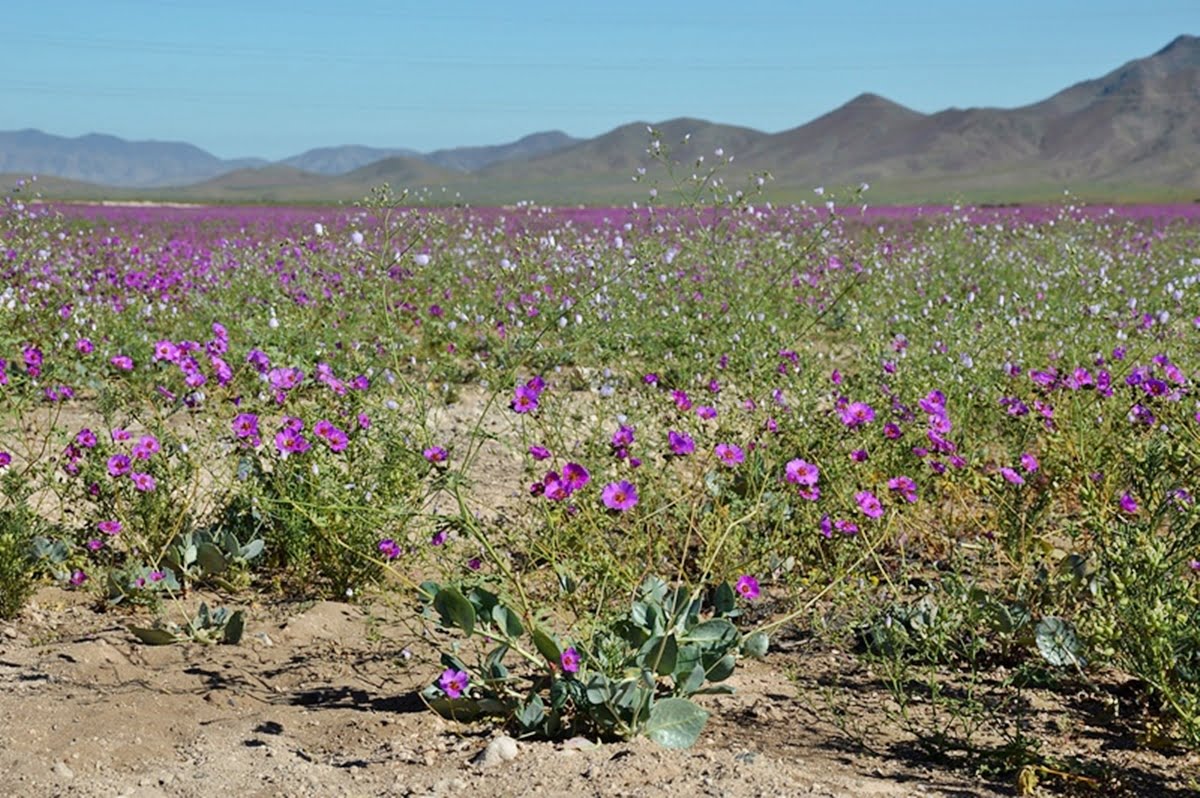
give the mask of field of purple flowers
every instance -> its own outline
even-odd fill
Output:
[[[336,209],[50,206],[31,201],[27,189],[9,195],[0,225],[0,617],[15,617],[40,583],[85,592],[114,613],[131,604],[163,612],[162,623],[130,628],[148,646],[188,640],[238,643],[245,619],[225,606],[169,623],[167,606],[197,588],[218,591],[232,608],[253,590],[355,600],[374,591],[401,591],[439,645],[422,698],[437,713],[466,721],[484,717],[523,736],[649,737],[667,747],[688,747],[701,735],[709,712],[693,697],[717,692],[745,658],[770,658],[777,635],[804,632],[851,648],[888,684],[896,722],[918,745],[1019,775],[1023,785],[1073,772],[1020,718],[1028,688],[1117,671],[1134,679],[1142,739],[1184,748],[1200,746],[1200,446],[1200,208],[842,208],[833,201],[781,208],[740,198],[713,209],[409,209],[381,194],[360,207]]]

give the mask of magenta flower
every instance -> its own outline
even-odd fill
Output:
[[[110,520],[101,521],[96,525],[99,531],[110,536],[114,536],[118,534],[122,531],[122,524],[117,520],[110,519]]]
[[[326,441],[331,451],[336,452],[344,451],[349,446],[349,437],[345,432],[335,427],[333,431],[326,437]]]
[[[130,357],[123,355],[116,355],[110,359],[110,363],[117,368],[124,371],[131,371],[134,367],[134,363]]]
[[[862,513],[872,519],[879,519],[883,514],[883,508],[879,499],[871,491],[862,491],[855,494],[855,500]]]
[[[88,580],[88,576],[84,571],[76,569],[71,575],[69,579],[69,584],[75,587],[80,587]]]
[[[90,552],[96,552],[105,546],[104,541],[100,539],[89,539],[85,545]]]
[[[113,442],[122,442],[130,440],[133,434],[122,428],[115,428],[110,431],[110,436]]]
[[[848,536],[856,535],[859,531],[859,527],[854,523],[846,519],[838,519],[834,521],[833,526],[837,531],[843,535]]]
[[[695,444],[693,439],[685,433],[682,433],[671,430],[668,433],[668,445],[672,454],[676,456],[687,456],[695,451]]]
[[[611,444],[614,449],[619,449],[627,447],[633,444],[635,440],[635,429],[626,425],[620,425],[611,438]]]
[[[571,462],[569,462],[563,467],[562,479],[569,493],[583,488],[590,480],[590,475],[586,468],[579,464]]]
[[[1028,473],[1035,473],[1039,468],[1039,463],[1036,457],[1030,453],[1023,453],[1020,458],[1022,468]]]
[[[672,390],[672,399],[679,410],[686,411],[692,409],[692,402],[685,391],[679,390]]]
[[[425,448],[422,455],[430,464],[439,464],[445,462],[448,458],[448,453],[443,447],[437,446],[433,446]]]
[[[818,529],[821,535],[827,540],[832,538],[833,526],[830,516],[827,514],[824,514],[819,522]]]
[[[717,410],[713,407],[705,405],[697,407],[696,410],[697,415],[702,419],[708,420],[716,418],[718,414]]]
[[[756,600],[760,595],[760,587],[756,578],[750,575],[742,575],[738,579],[735,585],[735,590],[739,595],[748,600]]]
[[[1013,469],[1009,467],[1002,467],[999,471],[1002,477],[1011,484],[1018,485],[1023,485],[1025,482],[1024,478],[1017,472]]]
[[[875,418],[875,412],[871,406],[862,402],[852,402],[843,407],[839,412],[840,419],[844,425],[850,428],[858,427],[872,422]]]
[[[857,463],[861,463],[867,461],[869,458],[868,452],[863,449],[858,449],[851,451],[849,456],[851,460]]]
[[[88,449],[94,448],[97,444],[97,439],[92,430],[85,428],[78,432],[75,438],[75,443],[80,447]]]
[[[6,451],[0,451],[0,468],[8,467],[12,462],[12,458],[10,453]]]
[[[285,428],[277,433],[274,439],[275,446],[280,453],[285,456],[289,454],[298,454],[309,450],[312,446],[300,431],[294,431]]]
[[[729,443],[720,443],[715,448],[715,453],[718,459],[727,467],[734,467],[744,462],[744,452],[739,446]]]
[[[234,418],[231,424],[232,429],[235,435],[239,438],[257,438],[259,434],[258,420],[258,416],[252,413],[241,413]]]
[[[538,445],[531,445],[528,450],[531,457],[537,461],[543,461],[551,457],[551,452],[545,447]]]
[[[161,446],[158,440],[154,436],[148,435],[142,437],[132,448],[131,453],[134,458],[143,460],[150,459],[153,454],[157,453],[161,450]]]
[[[131,462],[128,456],[121,454],[116,454],[111,456],[107,461],[107,470],[111,477],[119,477],[129,473],[131,469]]]
[[[796,458],[788,462],[785,467],[785,479],[790,483],[803,486],[812,486],[818,483],[820,475],[820,471],[818,467],[800,458]]]
[[[466,672],[448,668],[441,675],[438,682],[438,685],[448,698],[456,699],[460,697],[468,690],[469,684],[469,676]]]
[[[1121,511],[1127,514],[1134,514],[1138,512],[1139,506],[1133,496],[1128,492],[1124,492],[1118,502]]]
[[[137,490],[141,492],[151,492],[155,490],[156,486],[156,482],[153,476],[147,473],[141,472],[132,472],[129,477]]]
[[[397,558],[401,555],[401,550],[399,545],[392,539],[384,539],[379,541],[378,545],[378,549],[383,556],[389,560],[393,560]]]
[[[602,492],[602,500],[606,507],[612,510],[622,512],[632,509],[638,502],[638,495],[636,487],[628,481],[621,481],[606,485]]]
[[[577,673],[580,665],[580,656],[577,650],[573,647],[569,647],[561,653],[560,660],[560,665],[564,673]]]
[[[538,392],[526,385],[517,386],[511,407],[514,412],[522,414],[530,412],[538,408]]]
[[[887,483],[889,490],[899,493],[905,501],[912,503],[917,501],[917,485],[911,478],[902,475],[890,479]]]

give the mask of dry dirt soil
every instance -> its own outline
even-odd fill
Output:
[[[992,796],[1017,794],[1011,773],[998,780],[923,758],[897,733],[886,732],[887,702],[880,685],[850,656],[797,633],[782,635],[766,662],[748,662],[732,679],[736,694],[705,699],[713,715],[699,743],[689,751],[666,751],[645,740],[597,745],[522,741],[515,759],[484,767],[472,761],[500,731],[488,725],[456,725],[427,711],[415,694],[438,673],[429,641],[404,619],[406,611],[381,599],[360,604],[262,601],[243,605],[249,619],[239,646],[186,644],[153,647],[139,643],[125,628],[135,617],[114,611],[99,612],[83,594],[45,587],[14,622],[0,622],[0,795],[11,796],[462,796],[865,796]],[[1059,753],[1073,752],[1099,779],[1095,786],[1042,774],[1044,794],[1191,796],[1200,762],[1196,755],[1135,746],[1131,732],[1101,715],[1111,701],[1057,695],[1034,704],[1031,724],[1048,730]],[[847,726],[868,729],[875,755],[855,746]],[[831,723],[837,703],[848,709],[846,725]]]

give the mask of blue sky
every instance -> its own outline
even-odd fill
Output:
[[[1181,33],[1200,34],[1200,8],[1195,0],[943,2],[787,2],[562,2],[420,2],[360,0],[351,6],[306,0],[195,0],[47,0],[6,4],[0,63],[0,130],[35,127],[61,136],[103,131],[129,139],[187,140],[220,156],[285,157],[319,145],[358,144],[419,149],[505,142],[539,130],[560,129],[580,138],[594,136],[626,122],[692,116],[774,132],[802,124],[867,90],[927,113],[951,106],[1015,106],[1036,101],[1074,82],[1103,74],[1133,58],[1149,55]]]

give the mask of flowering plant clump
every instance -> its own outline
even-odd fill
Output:
[[[0,227],[0,614],[13,615],[41,582],[115,603],[158,606],[200,586],[236,597],[251,589],[367,601],[393,589],[416,591],[441,661],[427,661],[429,705],[458,719],[484,714],[527,734],[649,735],[669,745],[690,743],[703,725],[696,692],[723,689],[740,657],[765,654],[768,631],[813,622],[810,632],[884,666],[907,730],[935,749],[978,747],[957,734],[984,730],[1027,765],[1038,761],[1030,725],[1011,715],[1023,696],[972,693],[1002,662],[1014,685],[1090,680],[1098,668],[1126,672],[1158,725],[1179,745],[1200,746],[1196,613],[1200,602],[1200,533],[1195,498],[1200,458],[1200,306],[1195,207],[1111,208],[1097,206],[888,208],[823,192],[786,205],[762,197],[767,174],[727,183],[732,156],[653,135],[637,204],[619,208],[417,208],[385,189],[355,208],[123,208],[27,203],[28,185],[6,199]],[[143,628],[142,641],[225,640],[233,612]],[[933,716],[956,721],[924,732],[910,706],[920,683]],[[676,185],[683,207],[667,206],[656,185]]]

